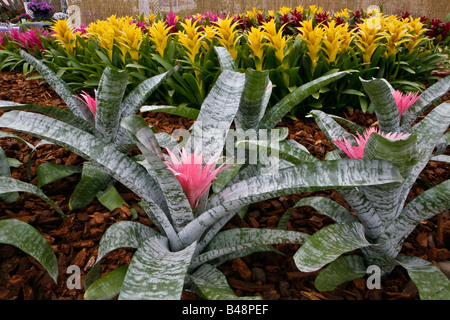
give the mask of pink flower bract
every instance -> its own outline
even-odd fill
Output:
[[[97,90],[94,90],[95,96],[95,98],[93,98],[88,94],[84,91],[80,94],[81,98],[79,96],[79,99],[83,101],[88,107],[94,115],[96,114],[97,98]]]
[[[404,138],[409,136],[409,134],[393,133],[380,133],[378,128],[373,127],[366,130],[362,135],[358,133],[353,136],[358,144],[356,146],[351,144],[347,139],[339,140],[335,140],[333,141],[349,158],[354,159],[363,159],[365,146],[371,134],[374,133],[380,134],[385,137],[391,139],[399,139]]]
[[[400,116],[402,116],[410,106],[416,102],[420,97],[420,95],[418,92],[414,93],[405,94],[398,90],[393,91],[393,96],[396,102]]]
[[[230,166],[225,163],[216,168],[218,160],[218,156],[212,157],[205,165],[203,162],[203,152],[198,152],[197,149],[194,153],[190,153],[183,147],[179,153],[180,156],[175,155],[171,150],[167,149],[169,158],[165,163],[171,171],[175,174],[183,189],[192,209],[197,207],[200,197],[209,190],[209,188],[219,172]]]

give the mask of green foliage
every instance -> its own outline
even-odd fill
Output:
[[[445,133],[450,123],[450,105],[446,103],[438,105],[419,122],[411,126],[416,117],[422,113],[424,109],[448,91],[450,78],[447,77],[426,90],[418,101],[410,107],[401,118],[392,94],[393,88],[383,78],[362,82],[373,102],[380,128],[384,132],[409,133],[407,137],[393,140],[376,133],[371,134],[365,146],[364,155],[361,161],[372,159],[385,160],[395,164],[402,176],[402,182],[384,184],[384,185],[337,189],[356,214],[357,222],[351,212],[327,199],[318,197],[302,199],[295,206],[310,206],[335,220],[335,224],[320,230],[308,239],[295,255],[294,260],[301,271],[314,271],[324,267],[317,279],[316,286],[322,290],[330,290],[347,281],[362,277],[362,266],[377,265],[384,276],[388,276],[396,265],[404,266],[417,285],[421,299],[449,299],[450,283],[438,268],[431,263],[415,257],[408,257],[399,254],[405,240],[418,224],[450,208],[450,181],[445,181],[429,189],[405,205],[408,194],[423,168],[434,155],[435,148],[440,144],[448,145]],[[340,124],[340,118],[330,116],[320,111],[310,112],[331,142],[349,135]],[[328,162],[332,159],[342,159],[346,157],[341,151],[335,150],[327,156]],[[358,248],[362,250],[363,258],[352,255],[342,255]],[[349,230],[349,223],[354,227],[356,232]]]

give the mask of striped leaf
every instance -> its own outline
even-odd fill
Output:
[[[28,63],[34,66],[39,73],[46,81],[64,101],[67,105],[74,115],[82,118],[86,120],[93,125],[94,121],[94,118],[92,113],[89,109],[81,100],[77,99],[74,95],[75,94],[69,86],[49,68],[43,63],[35,58],[31,55],[22,50],[21,49],[20,54]]]
[[[185,227],[179,234],[184,243],[189,243],[200,237],[205,230],[230,211],[242,208],[246,205],[288,194],[342,187],[351,187],[398,182],[403,180],[398,171],[392,164],[383,161],[337,160],[305,164],[298,166],[293,166],[279,170],[277,174],[261,175],[233,184],[210,199],[210,209],[205,212]]]
[[[407,132],[409,128],[419,115],[423,113],[433,102],[441,97],[447,93],[450,89],[450,76],[447,77],[430,86],[424,91],[422,93],[419,99],[402,115],[401,122],[401,128],[402,132]]]
[[[333,261],[344,253],[352,251],[360,248],[369,246],[370,244],[364,236],[364,227],[358,222],[350,222],[346,223],[338,223],[327,226],[321,229],[311,236],[299,249],[293,257],[296,265],[300,271],[307,272],[312,272],[318,270],[327,264]]]
[[[0,176],[10,178],[11,176],[10,164],[6,155],[1,147],[0,148]],[[15,202],[18,198],[20,193],[16,192],[8,192],[6,193],[0,193],[0,200],[2,200],[9,203]]]
[[[398,256],[396,261],[408,271],[408,274],[412,280],[417,286],[421,300],[450,300],[450,281],[445,274],[441,271],[432,263],[416,257],[410,256]]]
[[[251,69],[247,69],[245,73],[245,83],[239,108],[235,119],[236,127],[245,130],[253,129],[257,131],[259,128],[259,122],[263,117],[270,97],[272,85],[269,78],[269,74],[268,70],[262,71],[258,71]]]
[[[265,247],[268,245],[272,245],[285,243],[298,244],[303,244],[309,236],[303,233],[295,231],[290,231],[274,229],[238,228],[223,231],[217,234],[208,244],[203,253],[193,258],[191,267],[195,268],[200,265],[218,258],[232,254],[235,255],[242,251],[247,255],[249,249],[253,249],[253,252],[257,252],[259,247]]]
[[[180,300],[188,269],[195,249],[196,241],[192,245],[182,250],[174,252],[170,251],[167,239],[159,236],[155,236],[148,239],[141,245],[133,256],[123,283],[119,296],[119,300]]]
[[[144,224],[130,221],[120,221],[110,226],[105,232],[100,240],[97,258],[95,263],[91,268],[88,273],[85,280],[85,288],[89,288],[94,282],[100,278],[100,265],[101,261],[106,255],[114,250],[121,248],[138,248],[148,239],[157,235],[157,232]]]
[[[21,192],[30,193],[34,195],[38,196],[57,211],[63,218],[67,218],[67,217],[58,205],[44,194],[41,189],[31,184],[23,182],[19,180],[8,177],[4,177],[0,176],[0,194],[8,193],[13,192]]]
[[[227,279],[224,274],[219,271],[219,270],[208,264],[204,264],[188,277],[192,280],[199,291],[201,296],[209,300],[261,300],[261,297],[238,297],[231,288],[228,283]]]
[[[97,105],[95,119],[95,124],[96,128],[102,135],[103,140],[110,143],[114,141],[118,132],[120,124],[120,111],[121,105],[128,82],[129,76],[127,72],[122,70],[117,71],[107,67],[104,71],[100,80],[97,96]]]
[[[309,96],[315,93],[327,85],[341,78],[350,73],[350,71],[344,71],[342,72],[337,72],[327,75],[318,78],[301,86],[296,89],[291,93],[282,98],[279,102],[268,110],[265,114],[261,121],[260,128],[270,129],[275,127],[277,123],[297,105]]]
[[[230,54],[226,48],[221,46],[215,46],[214,49],[219,59],[220,69],[223,70],[237,71],[237,68],[235,62]]]
[[[336,140],[340,140],[344,138],[347,139],[352,139],[352,135],[348,132],[331,116],[319,110],[314,110],[309,113],[314,117],[314,118],[317,125],[323,132],[329,141],[334,144],[333,141]]]
[[[399,244],[399,249],[403,242],[418,224],[446,210],[450,209],[450,180],[447,180],[427,190],[418,196],[405,206],[401,214],[388,228],[386,232],[392,238],[394,242]]]
[[[239,108],[241,96],[244,88],[245,79],[245,75],[241,73],[227,70],[223,70],[202,105],[196,121],[192,127],[192,133],[187,143],[194,151],[197,146],[203,151],[204,160],[207,161],[218,152],[223,149],[231,125]]]
[[[196,120],[198,116],[199,112],[199,110],[184,105],[180,105],[176,107],[175,106],[155,105],[145,105],[140,108],[141,113],[142,112],[162,112],[187,118],[189,119]]]
[[[389,82],[384,79],[379,79],[367,80],[361,79],[362,84],[370,99],[377,117],[379,124],[380,131],[385,132],[400,132],[400,117],[396,102],[393,96],[394,89],[392,87]]]
[[[164,161],[161,150],[158,144],[156,137],[151,129],[142,117],[136,115],[132,115],[122,120],[122,126],[125,126],[136,137],[138,147],[146,159],[149,172],[159,184],[165,197],[168,207],[168,212],[173,225],[177,232],[183,228],[188,223],[194,219],[193,213],[185,193],[176,177],[168,168]]]
[[[125,117],[129,115],[137,113],[139,109],[158,87],[169,77],[175,72],[177,72],[180,66],[176,66],[176,67],[166,72],[152,77],[139,83],[123,100],[120,107],[120,113],[121,117]]]
[[[58,269],[57,260],[52,248],[46,239],[33,227],[28,224],[17,219],[5,219],[0,221],[0,243],[12,245],[18,248],[36,259],[47,271],[56,284],[59,270]],[[0,181],[0,185],[2,185],[4,181]]]
[[[334,290],[340,285],[349,281],[362,278],[366,275],[366,269],[364,259],[362,256],[352,255],[342,256],[333,261],[322,270],[317,276],[315,280],[315,286],[318,290],[323,291],[327,291]]]
[[[323,214],[328,216],[336,222],[353,222],[358,220],[354,215],[345,208],[336,202],[329,198],[321,197],[310,197],[304,198],[295,203],[293,208],[297,208],[303,206],[309,206]]]
[[[3,115],[0,119],[0,127],[5,127],[45,139],[52,142],[65,147],[88,160],[94,161],[101,166],[105,168],[110,175],[122,183],[138,195],[151,206],[154,215],[163,229],[171,240],[176,242],[178,238],[166,215],[167,209],[167,205],[164,200],[161,190],[157,184],[153,179],[142,167],[122,153],[115,149],[113,145],[108,144],[81,130],[54,119],[41,115],[19,111],[11,111]]]

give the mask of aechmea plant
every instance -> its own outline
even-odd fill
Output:
[[[394,98],[397,105],[400,116],[404,114],[409,107],[413,104],[420,98],[420,94],[418,93],[419,92],[406,94],[398,90],[394,90],[393,95]]]
[[[36,69],[63,100],[67,105],[70,111],[63,110],[57,107],[33,105],[14,104],[9,102],[0,102],[0,109],[9,110],[28,110],[51,116],[97,137],[106,143],[112,143],[120,150],[126,153],[133,147],[125,130],[120,127],[120,120],[124,117],[138,112],[142,105],[158,87],[165,80],[178,69],[177,68],[145,80],[130,92],[125,95],[129,77],[128,71],[122,70],[117,70],[107,67],[104,71],[93,97],[83,91],[78,95],[46,65],[28,53],[21,51],[21,56]],[[70,210],[79,209],[91,203],[97,195],[101,195],[104,191],[113,186],[113,178],[93,162],[86,161],[83,165],[80,181],[76,186],[69,200]],[[47,178],[52,177],[59,179],[80,172],[64,165],[51,165],[43,164],[38,167],[38,178],[48,184],[56,181]]]
[[[351,207],[352,212],[330,199],[319,197],[303,198],[294,207],[310,206],[322,213],[330,216],[336,223],[320,230],[309,238],[294,256],[295,263],[300,270],[308,272],[315,271],[325,267],[316,278],[316,287],[321,290],[333,290],[339,285],[350,280],[364,277],[369,267],[376,267],[382,277],[387,278],[396,265],[404,267],[418,288],[421,299],[450,299],[450,283],[447,277],[432,263],[419,258],[400,254],[404,241],[418,224],[450,208],[450,181],[445,181],[427,190],[407,204],[407,197],[417,178],[430,159],[439,160],[434,150],[445,150],[449,141],[446,131],[450,123],[450,103],[437,104],[423,119],[411,126],[416,117],[441,96],[448,92],[450,85],[449,76],[424,91],[418,99],[405,110],[399,110],[394,91],[389,83],[383,79],[361,80],[374,106],[380,128],[367,130],[343,118],[328,115],[320,111],[311,112],[318,125],[337,149],[327,154],[327,160],[338,159],[384,160],[396,165],[403,177],[402,181],[383,185],[336,189]],[[356,249],[361,249],[362,255],[349,254]],[[356,132],[356,136],[346,131],[344,127]],[[349,226],[355,227],[354,232],[349,232]],[[398,115],[403,112],[402,118]]]
[[[120,120],[121,129],[126,131],[130,140],[141,152],[140,156],[131,158],[119,150],[113,142],[51,117],[20,111],[9,111],[0,118],[0,126],[35,136],[65,147],[94,163],[141,198],[140,206],[158,228],[151,228],[137,221],[124,221],[113,224],[101,238],[96,262],[87,274],[85,282],[85,299],[109,299],[116,296],[120,299],[180,299],[183,290],[190,290],[207,299],[240,299],[229,286],[225,277],[216,267],[225,261],[260,251],[275,251],[272,245],[282,243],[303,244],[309,236],[301,232],[278,229],[239,228],[226,230],[222,228],[230,219],[251,204],[288,194],[333,188],[370,186],[402,182],[399,170],[391,163],[381,160],[355,160],[317,161],[299,144],[283,142],[284,137],[271,129],[287,112],[301,100],[347,73],[331,74],[296,90],[271,112],[265,115],[270,85],[267,72],[247,71],[243,73],[233,69],[229,55],[217,49],[222,68],[221,72],[203,104],[198,115],[187,136],[181,141],[158,136],[141,116],[130,114]],[[231,161],[227,152],[235,149],[235,140],[228,146],[228,138],[234,135],[233,122],[238,129],[251,124],[249,129],[270,128],[265,137],[262,130],[253,142],[274,151],[279,149],[281,157],[269,155],[253,163],[246,157],[243,165]],[[123,247],[136,249],[129,265],[121,267],[101,277],[100,268],[102,260],[109,252]],[[189,168],[191,177],[205,173],[208,178],[194,179],[191,185],[199,190],[190,202],[190,190],[183,188],[184,180],[178,179],[185,168]],[[264,172],[265,165],[272,160],[280,162],[276,170]],[[187,167],[186,163],[193,158],[198,160],[201,153],[201,164]],[[216,163],[218,153],[224,156],[224,163]],[[163,153],[164,149],[172,151],[172,157]],[[97,105],[96,120],[99,115],[101,105]],[[214,177],[213,186],[205,191]],[[103,101],[99,90],[99,101]],[[181,159],[176,156],[182,151]]]
[[[203,194],[209,190],[218,173],[230,166],[224,163],[216,168],[219,159],[219,155],[210,158],[207,163],[204,163],[203,158],[203,153],[198,150],[191,152],[184,148],[179,151],[179,156],[175,155],[168,147],[167,150],[169,158],[165,163],[173,174],[174,173],[178,180],[186,195],[190,205],[193,210],[198,206],[199,201]]]

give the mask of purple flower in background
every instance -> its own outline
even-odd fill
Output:
[[[41,1],[33,0],[28,3],[28,9],[30,9],[33,13],[35,18],[45,18],[49,16],[51,11],[55,8],[45,1]]]

